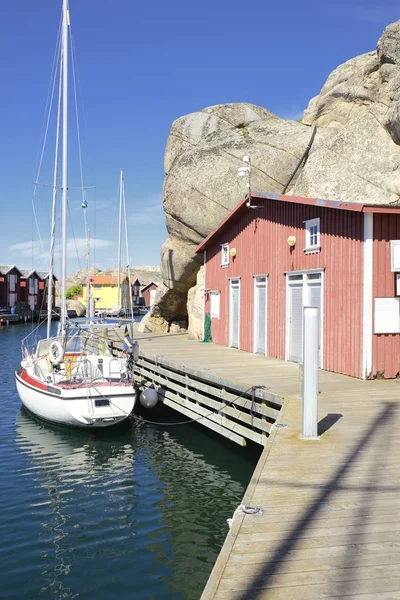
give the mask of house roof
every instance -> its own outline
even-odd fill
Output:
[[[317,198],[300,197],[281,194],[252,191],[250,194],[251,203],[259,206],[268,201],[278,201],[299,204],[312,205],[327,208],[369,213],[379,213],[400,214],[400,205],[375,205],[363,203],[355,203]],[[208,247],[211,240],[233,220],[248,209],[247,205],[250,195],[246,195],[227,215],[221,222],[214,231],[213,231],[196,247],[195,252],[200,252],[204,250]]]
[[[0,265],[0,271],[2,274],[6,274],[10,271],[15,268],[16,269],[21,273],[21,270],[16,267],[16,265]]]
[[[141,289],[141,293],[146,290],[153,285],[154,285],[158,288],[160,284],[160,282],[151,281],[151,282],[147,284],[147,285],[142,288]]]
[[[90,282],[93,284],[98,285],[117,285],[118,283],[118,276],[116,275],[103,275],[93,276],[93,274],[90,278]],[[120,278],[120,283],[128,279],[126,275],[121,275]],[[82,286],[86,286],[86,281],[82,281]]]
[[[47,279],[49,275],[50,274],[46,271],[37,271],[37,272],[41,279]],[[56,280],[58,280],[58,278],[53,274],[53,278]]]
[[[26,279],[30,277],[31,275],[35,274],[40,278],[41,278],[39,274],[36,270],[28,270],[22,269],[20,270],[21,276],[22,278]]]

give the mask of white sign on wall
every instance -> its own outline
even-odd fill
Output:
[[[211,291],[211,295],[210,308],[211,318],[214,318],[219,319],[220,317],[220,292],[218,291]]]
[[[393,334],[400,333],[400,298],[375,298],[375,321],[374,334]]]
[[[400,272],[400,240],[391,240],[391,271],[394,272]]]

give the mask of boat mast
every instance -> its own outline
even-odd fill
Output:
[[[60,68],[59,84],[58,105],[57,120],[55,158],[54,167],[53,186],[52,209],[51,239],[50,250],[50,262],[48,276],[47,290],[48,294],[47,307],[47,338],[50,338],[51,325],[53,302],[53,296],[55,295],[54,274],[54,256],[55,240],[56,218],[57,187],[58,181],[59,151],[61,107],[62,83],[62,69]]]
[[[117,303],[121,309],[122,308],[121,287],[121,249],[122,237],[121,233],[122,229],[122,213],[123,191],[123,172],[121,169],[120,174],[120,187],[119,210],[119,222],[118,245],[118,284],[117,299]]]
[[[68,29],[69,21],[68,0],[63,0],[62,42],[62,59],[63,111],[63,125],[62,129],[63,135],[62,152],[63,150],[62,165],[62,253],[61,276],[61,334],[64,339],[66,332],[67,309],[66,311],[66,296],[67,258],[66,254],[67,246],[67,194],[68,190],[67,186],[68,146],[68,54]]]
[[[126,256],[126,267],[128,279],[129,301],[129,306],[131,315],[131,319],[132,325],[134,322],[133,307],[132,290],[131,286],[130,265],[129,249],[128,236],[128,229],[127,224],[126,209],[125,190],[123,190],[123,213],[125,228],[125,234]]]

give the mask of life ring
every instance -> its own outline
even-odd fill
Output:
[[[64,351],[63,347],[59,341],[56,340],[51,343],[49,350],[49,358],[52,364],[54,365],[58,365],[63,361],[64,355]]]

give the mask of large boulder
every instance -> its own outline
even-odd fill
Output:
[[[214,106],[181,118],[173,123],[165,155],[166,177],[164,187],[164,207],[169,235],[161,250],[161,271],[164,287],[158,294],[146,324],[147,329],[151,330],[153,321],[155,330],[160,328],[160,318],[165,320],[165,327],[174,320],[182,321],[187,319],[187,293],[189,288],[195,285],[197,272],[202,262],[202,257],[195,254],[195,248],[216,226],[247,192],[247,180],[238,177],[238,168],[244,165],[242,156],[251,155],[252,165],[251,188],[279,192],[290,177],[303,153],[311,134],[310,128],[295,122],[281,119],[267,110],[250,104],[228,104]]]
[[[195,339],[199,340],[203,339],[203,322],[204,314],[203,316],[204,306],[204,268],[202,265],[198,272],[195,286],[189,289],[187,301],[187,311],[189,320],[188,329],[188,335],[189,339]]]
[[[250,155],[252,164],[251,189],[258,191],[281,193],[297,166],[310,140],[313,126],[318,128],[307,159],[291,182],[285,193],[346,201],[382,204],[399,202],[400,180],[398,175],[400,163],[400,20],[385,28],[375,51],[353,58],[333,71],[317,96],[311,100],[300,123],[282,119],[264,108],[245,103],[212,106],[178,119],[173,123],[165,152],[164,206],[168,237],[162,249],[161,273],[164,285],[157,298],[146,324],[147,329],[163,326],[166,331],[173,320],[184,320],[187,316],[187,291],[195,285],[201,259],[194,252],[197,244],[212,231],[247,192],[247,181],[236,176],[244,155]]]
[[[67,300],[66,302],[67,310],[70,316],[73,317],[84,317],[86,313],[86,308],[83,304],[78,301],[74,300]]]

